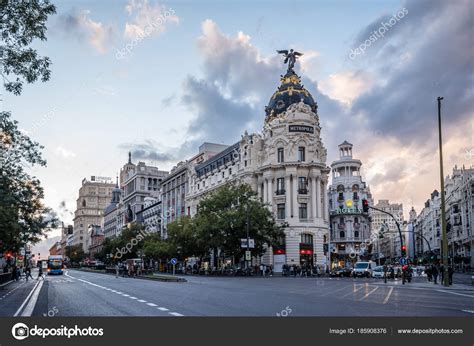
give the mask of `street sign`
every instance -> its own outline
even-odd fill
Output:
[[[250,261],[251,259],[251,251],[245,251],[245,259],[246,261]]]
[[[176,258],[172,258],[170,261],[170,262],[172,265],[176,265],[177,263],[177,259]]]
[[[407,259],[405,257],[401,257],[399,261],[401,265],[403,265],[407,264]]]
[[[247,248],[247,242],[247,238],[241,238],[241,248]],[[255,247],[255,240],[251,238],[249,240],[248,238],[249,242],[249,246],[248,247],[252,249]]]

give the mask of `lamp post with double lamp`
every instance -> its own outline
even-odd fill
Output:
[[[448,248],[446,226],[445,203],[444,175],[443,170],[443,163],[442,140],[442,136],[441,113],[441,102],[443,99],[443,97],[437,97],[438,109],[438,121],[439,143],[440,171],[441,198],[441,216],[442,238],[442,258],[444,274],[443,277],[444,278],[443,283],[444,286],[449,286],[448,265]]]

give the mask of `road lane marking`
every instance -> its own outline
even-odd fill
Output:
[[[42,281],[37,281],[36,285],[33,288],[29,294],[23,302],[22,304],[19,308],[15,313],[13,317],[17,317],[22,310],[23,308],[27,303],[30,298],[34,292],[34,291],[39,284],[40,282],[44,282]]]
[[[474,311],[472,310],[463,310],[461,311],[469,313],[474,314]]]
[[[371,294],[377,290],[378,288],[378,286],[375,287],[375,288],[365,294],[363,297],[359,299],[360,301],[366,298]]]
[[[360,287],[356,288],[356,286],[359,284],[354,284],[353,291],[350,292],[340,297],[342,298],[355,293],[366,286],[368,285],[366,284],[361,284]]]
[[[474,298],[474,295],[462,294],[463,293],[452,292],[444,290],[436,290],[439,292],[449,293],[450,294],[462,296],[473,298]]]
[[[386,297],[383,302],[383,304],[386,304],[388,301],[393,291],[393,287],[390,287],[390,289]]]
[[[168,313],[174,316],[185,316],[176,312],[170,312]]]
[[[36,305],[39,295],[40,292],[44,282],[44,280],[40,281],[39,280],[39,284],[34,293],[31,297],[27,305],[21,315],[23,317],[29,317],[32,315],[34,308]]]
[[[138,299],[137,297],[133,297],[129,295],[119,291],[113,290],[109,288],[95,284],[91,282],[81,279],[77,278],[77,280],[81,281],[90,285],[107,290],[109,290],[117,294],[122,295],[131,299],[137,300],[138,302],[145,303],[149,306],[154,307],[161,311],[165,311],[169,314],[177,317],[184,316],[184,315],[177,312],[169,312],[169,309],[168,309],[164,307],[157,307],[158,306],[156,304],[148,302],[147,301],[142,299]],[[76,278],[69,276],[66,271],[66,275],[72,278],[72,279],[76,279]]]

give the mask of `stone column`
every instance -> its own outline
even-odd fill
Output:
[[[285,217],[287,220],[291,219],[291,190],[290,179],[290,175],[286,175],[288,176],[285,176]]]
[[[267,190],[268,196],[268,202],[270,203],[269,210],[272,211],[273,201],[273,186],[272,177],[269,177],[268,182],[268,192]]]
[[[311,216],[314,222],[317,217],[317,210],[316,191],[316,178],[317,177],[313,176],[311,178]]]
[[[298,203],[297,197],[298,193],[298,179],[297,175],[294,175],[293,178],[293,185],[292,190],[293,196],[293,214],[295,219],[299,220]]]
[[[322,190],[324,200],[323,205],[324,208],[323,213],[325,221],[329,222],[329,217],[328,202],[328,198],[326,189],[327,185],[327,182],[323,182],[323,187],[322,185],[323,192]]]
[[[318,176],[315,182],[316,186],[316,209],[317,217],[320,218],[321,218],[323,214],[322,214],[323,212],[321,204],[321,181],[319,177]]]
[[[261,181],[257,180],[257,189],[258,197],[261,198],[262,198],[262,194]]]
[[[267,193],[268,189],[267,185],[267,181],[265,178],[263,181],[263,202],[266,203],[267,203],[268,199],[267,198]]]

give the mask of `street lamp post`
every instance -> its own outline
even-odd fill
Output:
[[[392,218],[395,222],[398,230],[400,241],[400,245],[401,255],[403,258],[403,239],[399,223],[398,222],[394,216],[394,215],[386,211],[372,206],[367,206],[371,209],[373,209],[386,214],[392,217]],[[405,278],[403,274],[402,276],[402,281],[403,285],[405,282]]]
[[[446,228],[445,202],[444,178],[443,167],[442,139],[441,111],[441,102],[443,99],[443,97],[437,97],[438,109],[438,119],[439,141],[440,172],[441,198],[441,216],[442,238],[442,258],[444,274],[443,277],[444,278],[443,283],[444,286],[449,286],[448,267],[448,248]]]

